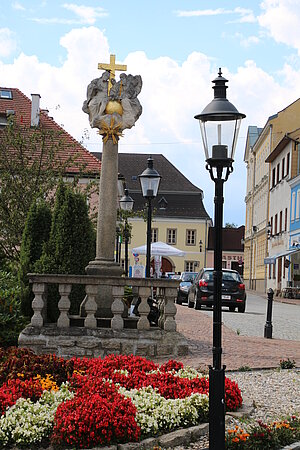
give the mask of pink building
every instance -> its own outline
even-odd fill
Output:
[[[237,270],[243,276],[244,258],[244,233],[245,227],[241,226],[237,228],[223,228],[222,233],[223,244],[222,261],[222,267],[228,269]],[[214,267],[214,238],[215,228],[211,227],[209,230],[208,242],[206,260],[206,267]]]

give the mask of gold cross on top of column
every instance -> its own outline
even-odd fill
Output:
[[[112,79],[115,79],[115,73],[117,70],[120,71],[125,71],[127,70],[127,66],[126,65],[116,64],[115,59],[115,55],[110,55],[110,63],[108,64],[102,63],[98,63],[98,69],[106,70],[109,71],[110,74],[108,88],[108,93],[109,93],[112,86]]]

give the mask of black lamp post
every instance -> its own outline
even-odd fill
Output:
[[[123,211],[128,212],[132,211],[134,203],[134,200],[130,197],[128,193],[128,189],[125,189],[124,192],[125,195],[120,199],[120,207]],[[125,241],[125,275],[127,278],[128,274],[128,243],[129,239],[128,220],[127,215],[125,215],[124,237]]]
[[[214,268],[213,276],[214,284],[213,327],[213,365],[209,370],[209,450],[225,450],[225,366],[222,366],[222,329],[222,241],[223,203],[223,186],[233,169],[234,156],[241,120],[246,116],[236,109],[226,98],[227,80],[222,75],[221,69],[219,69],[218,77],[213,80],[214,98],[204,109],[201,114],[196,115],[195,119],[199,120],[206,160],[206,168],[215,184],[215,206],[214,217],[215,221]]]
[[[142,191],[143,197],[147,199],[148,204],[147,225],[147,231],[146,266],[146,278],[150,278],[150,270],[151,248],[151,232],[152,210],[152,206],[151,202],[157,195],[161,177],[157,171],[153,167],[153,159],[149,155],[148,162],[148,166],[139,177],[140,182]]]

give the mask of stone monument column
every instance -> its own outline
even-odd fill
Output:
[[[132,127],[141,114],[142,108],[137,97],[141,90],[142,81],[140,76],[127,75],[122,73],[117,83],[115,79],[115,70],[126,70],[126,66],[115,65],[115,56],[111,54],[110,64],[99,64],[98,69],[106,69],[100,78],[92,80],[87,89],[87,98],[84,102],[82,110],[89,115],[89,121],[92,128],[98,128],[99,134],[103,136],[103,144],[99,192],[99,204],[97,226],[96,258],[87,265],[86,269],[87,275],[116,276],[121,276],[123,270],[114,260],[117,213],[118,156],[118,141],[124,129]],[[111,305],[113,301],[112,289],[101,285],[95,298],[97,305],[96,317],[112,318]],[[84,310],[84,301],[80,309]]]
[[[103,146],[101,167],[101,171],[99,187],[99,201],[97,225],[97,232],[96,255],[95,260],[90,262],[86,270],[88,274],[113,275],[112,271],[117,275],[121,274],[120,266],[114,262],[115,239],[116,233],[117,207],[118,156],[118,144],[109,139]]]

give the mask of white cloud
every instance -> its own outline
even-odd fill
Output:
[[[140,97],[144,112],[132,130],[125,130],[124,136],[120,141],[120,151],[154,154],[162,153],[195,184],[204,190],[206,206],[212,216],[213,194],[213,185],[205,168],[199,126],[194,118],[211,100],[213,96],[211,81],[217,76],[218,68],[209,56],[198,52],[191,53],[181,65],[167,56],[150,60],[144,52],[129,53],[125,60],[116,62],[127,64],[129,74],[142,74],[143,86]],[[49,109],[50,115],[72,135],[80,141],[86,127],[90,132],[90,140],[87,146],[93,151],[101,151],[102,142],[95,130],[90,130],[87,116],[81,109],[86,96],[86,88],[91,80],[100,76],[100,72],[97,68],[98,62],[109,62],[109,44],[104,33],[95,27],[84,27],[72,30],[61,38],[60,45],[66,49],[67,56],[59,68],[40,62],[36,56],[29,56],[22,53],[10,65],[0,62],[1,84],[8,87],[16,87],[29,96],[33,92],[41,94],[41,107]],[[226,198],[231,203],[224,208],[225,214],[231,214],[224,221],[241,223],[241,210],[244,206],[242,193],[237,198],[236,191],[241,192],[241,182],[246,174],[243,158],[246,134],[248,125],[264,126],[268,117],[282,109],[297,98],[300,88],[300,73],[290,65],[286,65],[282,68],[280,84],[269,74],[256,65],[253,61],[247,61],[232,74],[226,67],[222,68],[224,75],[229,80],[228,99],[240,110],[248,116],[243,122],[238,146],[234,172],[226,186]]]
[[[300,25],[299,4],[299,0],[264,0],[261,5],[263,12],[258,18],[258,21],[261,26],[267,29],[271,36],[276,42],[283,43],[297,49],[299,56],[300,54]]]
[[[223,8],[212,9],[190,10],[179,10],[174,13],[179,17],[203,17],[221,15],[232,15],[236,14],[241,17],[234,22],[255,22],[255,17],[252,10],[238,7],[237,8],[228,10]]]
[[[7,28],[0,28],[0,57],[7,57],[11,55],[16,49],[17,45],[15,37],[15,35],[12,31]]]
[[[13,9],[18,10],[20,10],[25,11],[25,7],[20,3],[16,1],[17,2],[13,2],[12,5]]]
[[[37,23],[44,24],[51,24],[74,25],[92,25],[96,22],[98,18],[102,18],[108,16],[108,13],[101,7],[91,7],[83,5],[78,5],[71,3],[63,3],[62,7],[74,13],[76,17],[71,19],[62,17],[35,17],[31,19],[33,21]]]
[[[241,38],[240,40],[240,44],[242,47],[246,47],[246,48],[251,46],[252,45],[256,45],[260,43],[260,41],[259,37],[255,36],[249,36],[247,37],[237,36]]]
[[[82,5],[78,5],[71,3],[66,3],[62,5],[65,9],[66,9],[71,11],[79,17],[81,23],[85,24],[92,25],[95,23],[98,18],[106,17],[109,14],[101,7],[93,7]]]

